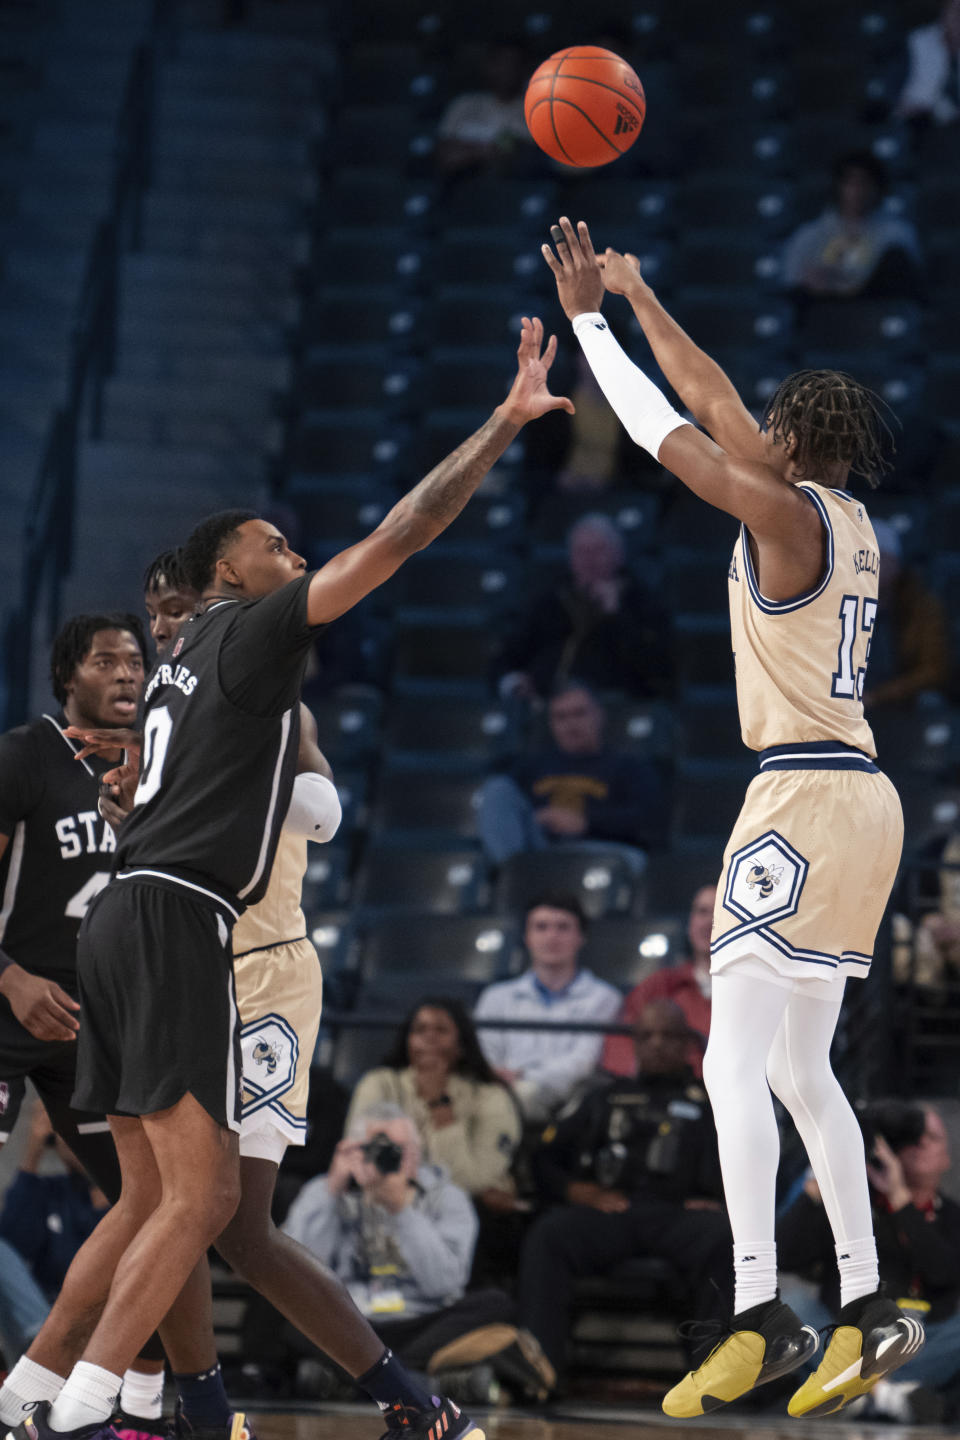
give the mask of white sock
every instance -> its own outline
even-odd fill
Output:
[[[839,1243],[835,1246],[840,1278],[840,1302],[842,1307],[852,1301],[875,1292],[879,1286],[877,1251],[875,1238],[871,1235],[866,1238]]]
[[[745,1242],[734,1249],[735,1296],[734,1309],[735,1315],[754,1306],[775,1299],[777,1291],[777,1275],[776,1244],[764,1241],[760,1242]]]
[[[50,1428],[57,1431],[69,1431],[96,1424],[105,1424],[113,1413],[122,1385],[122,1377],[89,1362],[78,1361],[54,1403],[49,1415]]]
[[[0,1423],[13,1427],[23,1420],[37,1401],[55,1401],[65,1382],[65,1378],[34,1362],[26,1356],[22,1356],[11,1369],[0,1391]]]
[[[164,1372],[143,1372],[132,1368],[125,1371],[120,1398],[121,1409],[127,1414],[142,1419],[160,1419],[162,1412],[164,1381]]]

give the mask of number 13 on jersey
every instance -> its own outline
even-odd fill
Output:
[[[832,676],[831,696],[839,698],[862,698],[872,636],[878,605],[878,599],[863,597],[861,614],[861,597],[857,595],[844,595],[840,609],[841,633],[838,648],[838,667]],[[856,643],[860,636],[865,636],[863,663],[854,669]]]

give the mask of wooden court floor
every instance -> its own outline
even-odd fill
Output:
[[[750,1417],[728,1413],[700,1421],[671,1422],[655,1410],[604,1409],[572,1406],[557,1416],[501,1411],[474,1415],[488,1440],[667,1440],[685,1435],[690,1440],[922,1440],[958,1435],[957,1431],[931,1426],[919,1427],[858,1423],[856,1419],[796,1421],[767,1414]],[[384,1428],[376,1413],[359,1407],[324,1407],[311,1411],[257,1411],[251,1406],[249,1414],[259,1440],[378,1440]]]

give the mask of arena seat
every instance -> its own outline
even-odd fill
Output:
[[[605,490],[594,495],[549,493],[538,508],[531,532],[531,539],[536,547],[564,547],[571,527],[587,513],[605,515],[615,523],[631,553],[653,549],[657,543],[657,526],[659,503],[656,496],[632,490]]]
[[[394,417],[407,413],[411,402],[411,368],[387,354],[377,358],[344,356],[334,361],[325,350],[319,357],[306,356],[298,377],[295,400],[307,410],[323,412],[334,410],[339,414],[356,407],[381,411],[388,416]]]
[[[742,170],[736,168],[688,177],[677,193],[677,218],[682,229],[694,230],[715,224],[721,216],[723,224],[770,239],[787,234],[795,222],[793,186],[789,182],[745,175]]]
[[[425,227],[436,200],[435,186],[430,180],[410,178],[390,168],[356,167],[338,168],[325,193],[325,216],[327,223],[346,226],[366,226],[403,224],[412,230]]]
[[[675,916],[652,913],[642,916],[605,916],[590,924],[580,962],[603,979],[627,991],[656,970],[670,963],[682,952],[686,924]]]
[[[301,905],[305,913],[337,908],[346,904],[350,899],[349,862],[349,852],[345,845],[334,843],[319,845],[309,845],[307,867],[303,880]]]
[[[608,915],[629,912],[636,883],[627,859],[612,846],[609,850],[565,844],[548,850],[516,854],[501,864],[496,884],[495,901],[497,911],[502,914],[522,915],[531,901],[546,893],[576,894],[590,920]]]
[[[673,831],[675,838],[695,837],[707,845],[715,842],[720,853],[742,806],[747,786],[757,773],[756,761],[744,761],[728,767],[712,762],[683,760],[678,766],[674,784]]]
[[[378,783],[371,811],[371,830],[376,837],[398,843],[448,842],[455,845],[464,841],[476,841],[479,795],[482,779],[476,775],[450,775],[421,770],[398,770],[385,773]]]
[[[428,679],[432,681],[460,683],[484,676],[493,657],[497,637],[487,624],[471,625],[435,622],[428,624],[401,624],[397,626],[396,647],[396,673],[398,681],[409,679]]]
[[[734,680],[734,663],[729,637],[729,619],[719,611],[716,615],[676,615],[674,622],[674,638],[678,683],[682,690],[699,687],[733,686]]]
[[[741,739],[739,718],[735,694],[731,694],[726,702],[711,699],[709,703],[698,703],[694,700],[680,701],[676,711],[676,719],[679,736],[678,747],[684,760],[733,761],[746,761],[747,753]]]
[[[388,987],[399,979],[418,976],[424,990],[442,991],[445,982],[465,981],[485,986],[508,973],[517,938],[514,921],[491,916],[449,915],[422,912],[382,917],[365,926],[359,949],[359,968],[367,992],[379,981]]]
[[[619,697],[609,699],[606,703],[607,716],[606,739],[611,748],[624,751],[669,764],[673,758],[675,739],[674,711],[671,704],[665,700],[639,700]]]
[[[461,284],[468,279],[472,283],[487,283],[495,285],[520,285],[547,292],[553,284],[552,276],[541,255],[536,237],[511,231],[501,233],[470,225],[457,228],[443,228],[437,237],[433,274],[437,283],[452,285]]]
[[[347,766],[361,764],[372,756],[378,744],[383,704],[379,694],[371,690],[345,687],[335,693],[309,703],[309,708],[317,724],[319,743],[323,752],[334,766],[342,764]]]
[[[323,152],[331,164],[366,167],[389,167],[401,172],[432,163],[435,141],[435,128],[425,122],[406,104],[373,104],[350,104],[341,110],[325,139]]]
[[[861,347],[869,352],[874,362],[889,357],[902,357],[914,354],[922,347],[922,315],[919,307],[907,301],[862,299],[854,301],[821,301],[806,308],[799,325],[797,339],[806,348],[831,348],[851,350]]]
[[[327,473],[340,474],[354,472],[365,475],[382,475],[385,481],[392,478],[401,464],[406,436],[385,409],[356,409],[337,412],[328,411],[307,411],[300,417],[291,444],[291,462],[299,470],[319,474]]]
[[[717,883],[722,867],[722,851],[691,853],[676,848],[668,854],[652,854],[648,856],[647,867],[638,885],[634,909],[636,914],[644,915],[648,909],[659,915],[669,915],[686,924],[693,896],[703,886]],[[682,958],[682,946],[674,955],[675,960]]]
[[[665,550],[663,556],[662,579],[662,594],[672,613],[726,614],[728,606],[726,568],[714,554],[677,547]]]
[[[549,179],[519,179],[482,176],[463,179],[448,191],[442,204],[443,222],[446,227],[476,227],[486,225],[505,231],[512,228],[518,232],[525,231],[537,237],[547,231],[550,221],[556,217],[556,183]]]
[[[415,297],[401,295],[391,286],[320,287],[308,302],[304,323],[304,338],[316,359],[367,354],[368,358],[379,358],[387,348],[392,353],[408,353],[424,344],[425,325],[422,306]]]
[[[404,292],[422,289],[430,277],[431,245],[426,237],[401,225],[379,223],[375,229],[346,225],[331,228],[316,242],[308,272],[317,286],[329,286],[337,276],[349,276],[350,286],[391,287],[395,298]]]
[[[518,715],[513,707],[486,697],[438,696],[430,698],[394,696],[388,703],[383,730],[382,752],[386,766],[396,768],[404,761],[425,764],[443,762],[451,756],[476,766],[492,767],[516,750],[519,742]]]
[[[355,879],[354,900],[360,921],[365,924],[378,915],[412,910],[437,914],[460,914],[484,909],[489,897],[484,864],[476,850],[445,848],[441,849],[390,845],[371,845],[366,848]]]

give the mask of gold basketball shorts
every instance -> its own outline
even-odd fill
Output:
[[[316,950],[308,938],[254,950],[233,959],[240,1026],[242,1069],[241,1150],[244,1154],[244,1138],[271,1126],[291,1143],[301,1145],[305,1142],[309,1073],[319,1027],[322,1005],[322,973]]]
[[[783,980],[798,981],[867,976],[876,936],[897,873],[903,842],[903,820],[899,798],[893,784],[862,751],[832,741],[774,746],[760,753],[761,772],[751,783],[724,853],[724,866],[717,893],[711,947],[711,973],[718,974],[736,962],[759,961]]]

